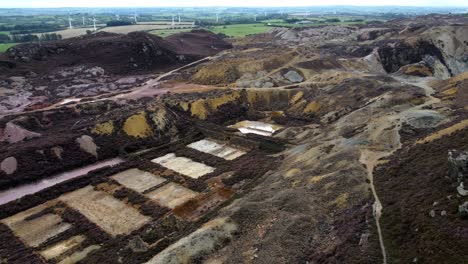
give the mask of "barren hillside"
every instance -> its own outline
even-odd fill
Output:
[[[278,28],[269,33],[249,36],[228,43],[212,33],[196,30],[164,39],[141,33],[123,35],[104,33],[42,45],[23,45],[11,49],[1,58],[0,111],[0,263],[375,263],[466,263],[468,258],[468,119],[468,18],[454,15],[430,15],[373,24],[350,26],[322,26],[291,29]]]

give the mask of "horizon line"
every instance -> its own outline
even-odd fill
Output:
[[[379,8],[384,7],[401,7],[405,8],[416,7],[441,8],[468,8],[468,5],[464,6],[449,6],[427,5],[310,5],[284,6],[234,6],[222,5],[218,6],[214,5],[201,6],[92,6],[94,7],[86,6],[70,6],[48,7],[23,7],[19,6],[15,7],[0,7],[0,9],[51,9],[74,8],[301,8],[324,7],[375,7]]]

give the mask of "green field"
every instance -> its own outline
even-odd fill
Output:
[[[269,23],[268,25],[271,27],[281,27],[294,28],[309,27],[313,26],[326,25],[324,24],[311,23],[303,24],[297,24],[282,22],[278,23]]]
[[[183,32],[187,32],[192,30],[191,28],[188,28],[184,29],[172,29],[154,30],[148,32],[150,33],[164,38],[177,33]]]
[[[0,44],[0,53],[3,53],[4,52],[9,48],[13,46],[17,45],[17,43],[2,43],[4,44]]]
[[[282,22],[283,23],[269,23],[268,25],[272,27],[279,27],[294,28],[311,27],[324,26],[341,25],[343,26],[348,25],[352,25],[363,24],[367,23],[366,21],[352,22],[347,22],[341,21],[343,22],[332,22],[312,23],[298,24]]]
[[[214,32],[215,33],[222,33],[227,35],[228,36],[236,38],[237,37],[243,37],[247,35],[254,34],[263,33],[268,31],[272,29],[272,28],[267,26],[263,24],[240,24],[221,26],[216,26],[208,28],[208,30],[210,30]]]
[[[267,20],[263,20],[260,22],[265,23],[281,23],[285,21],[282,19],[269,19]]]

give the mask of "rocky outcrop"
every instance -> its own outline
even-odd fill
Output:
[[[97,152],[98,148],[96,144],[94,142],[93,138],[87,135],[84,135],[76,139],[76,142],[82,150],[96,157],[97,158],[98,157],[98,153]]]
[[[455,150],[450,150],[448,153],[448,164],[449,172],[448,170],[449,177],[453,183],[458,186],[456,188],[458,195],[463,196],[468,196],[468,191],[465,187],[465,181],[468,180],[467,173],[468,175],[468,152],[459,152]]]
[[[359,32],[362,32],[357,36],[357,40],[359,41],[363,41],[374,40],[383,35],[394,33],[395,33],[395,29],[387,28],[368,28],[370,29],[365,28],[367,29],[363,29]]]
[[[452,75],[454,76],[462,73],[468,71],[468,26],[463,25],[461,26],[444,26],[432,28],[423,33],[423,37],[429,40],[439,49],[447,67]]]
[[[448,153],[448,157],[449,171],[448,173],[450,178],[455,182],[458,183],[462,182],[465,178],[467,173],[468,173],[468,153],[464,152],[460,153],[454,150],[450,150]]]
[[[4,135],[0,137],[0,142],[16,143],[22,141],[26,139],[28,139],[41,136],[41,134],[27,130],[17,125],[12,122],[8,122],[2,133],[0,130],[0,135],[2,134]]]
[[[392,73],[398,71],[401,67],[406,65],[420,62],[427,56],[434,56],[443,62],[443,57],[441,51],[433,44],[427,41],[420,40],[414,43],[400,42],[400,41],[388,44],[384,46],[378,48],[377,52],[378,52],[380,62],[384,68],[388,73]]]
[[[293,83],[298,83],[303,81],[304,79],[298,72],[293,70],[289,70],[288,72],[284,74],[284,77],[288,80]]]
[[[424,77],[433,76],[433,69],[423,62],[412,64],[411,64],[403,66],[398,70],[398,73],[401,74],[413,76]]]
[[[442,26],[430,28],[422,27],[427,30],[420,34],[417,41],[412,40],[393,42],[387,44],[378,49],[380,60],[386,71],[390,73],[396,72],[401,67],[410,64],[417,63],[424,61],[430,65],[434,69],[433,72],[436,77],[442,78],[446,78],[460,74],[464,72],[468,71],[468,26]],[[409,32],[399,32],[402,34]]]
[[[9,158],[5,158],[0,164],[0,168],[6,175],[13,174],[17,169],[17,161],[15,157],[7,157]]]

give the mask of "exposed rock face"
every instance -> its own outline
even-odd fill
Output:
[[[302,30],[298,29],[274,29],[273,34],[283,42],[289,43],[293,42],[297,44],[298,43],[309,42],[307,43],[314,46],[318,46],[322,45],[329,40],[346,43],[349,39],[356,39],[355,28],[351,27],[324,26],[324,27],[311,28],[307,28]]]
[[[249,73],[245,74],[240,78],[237,80],[236,85],[241,88],[249,88],[253,87],[258,88],[270,88],[275,86],[275,82],[277,81],[272,78],[273,77],[268,77],[266,76],[266,72],[262,71],[261,71],[256,74],[256,75]]]
[[[15,143],[25,140],[23,139],[28,139],[41,136],[41,134],[39,133],[33,132],[23,128],[11,122],[8,122],[3,132],[3,136],[0,138],[0,142],[3,141],[11,143]]]
[[[5,159],[0,163],[0,168],[4,173],[9,174],[13,174],[17,169],[17,161],[15,157],[9,157]]]
[[[426,63],[422,62],[419,63],[411,64],[403,66],[398,70],[398,73],[407,75],[414,76],[424,77],[433,76],[433,69],[429,67]]]
[[[77,144],[79,144],[80,148],[84,151],[96,157],[98,156],[97,151],[98,147],[97,146],[94,142],[93,138],[87,135],[84,135],[76,139]]]
[[[459,183],[463,182],[466,177],[466,175],[468,172],[468,152],[462,152],[460,153],[454,150],[449,150],[448,154],[448,158],[449,170],[448,172],[449,176],[454,182]]]
[[[285,74],[284,75],[285,78],[290,81],[294,83],[298,83],[303,81],[304,78],[298,73],[292,69]]]
[[[203,254],[207,254],[227,241],[232,238],[232,237],[237,230],[238,226],[228,218],[217,218],[207,223],[191,234],[170,246],[147,262],[147,264],[167,264],[190,263],[198,257],[199,257]]]
[[[428,56],[434,57],[432,60],[427,60],[435,70],[434,73],[440,77],[446,75],[445,71],[449,72],[452,76],[460,74],[468,70],[468,35],[468,26],[444,26],[442,27],[436,27],[428,29],[423,27],[425,30],[417,41],[406,41],[389,44],[383,47],[379,48],[379,57],[386,71],[391,73],[396,71],[402,66],[413,63],[417,63],[423,60]]]
[[[459,206],[458,211],[460,216],[464,218],[467,218],[468,216],[468,202],[467,202],[463,203],[463,204]]]
[[[454,76],[462,73],[468,71],[468,26],[464,25],[465,26],[447,26],[435,27],[428,30],[424,32],[423,36],[431,41],[440,50],[445,62],[451,73],[453,77]]]
[[[432,68],[432,72],[434,77],[440,79],[445,79],[450,78],[450,73],[448,69],[437,57],[431,56],[425,56],[423,60],[425,64]]]
[[[466,188],[465,190],[464,184],[462,181],[458,187],[457,186],[457,191],[459,195],[463,197],[468,196],[468,191]]]
[[[53,147],[52,146],[51,151],[56,157],[58,159],[62,160],[62,155],[64,151],[63,148],[59,147]]]
[[[388,73],[392,73],[398,71],[402,66],[422,61],[424,57],[428,55],[433,56],[439,59],[443,59],[442,55],[439,49],[433,44],[429,42],[425,41],[419,41],[415,43],[398,42],[390,44],[382,47],[378,49],[379,58],[384,68]]]

